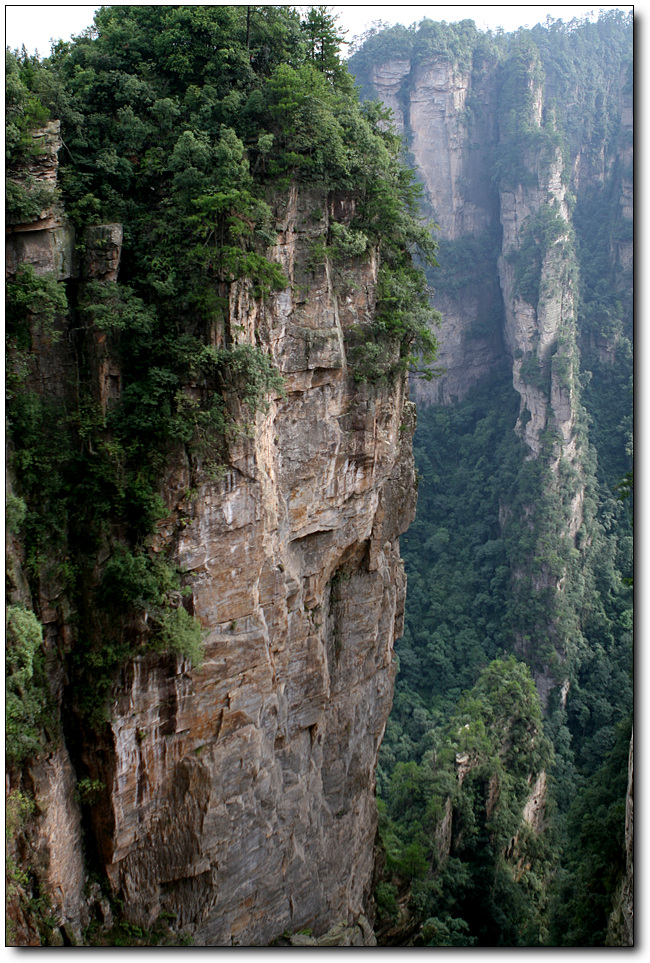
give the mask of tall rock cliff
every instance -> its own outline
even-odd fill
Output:
[[[498,140],[495,103],[496,93],[494,76],[486,69],[474,73],[443,57],[412,64],[409,58],[372,65],[369,89],[392,110],[396,128],[407,137],[408,145],[425,190],[425,207],[440,230],[439,268],[429,278],[434,287],[434,305],[442,315],[438,361],[444,374],[433,382],[418,381],[413,384],[414,397],[425,404],[440,401],[446,403],[463,398],[469,389],[505,359],[503,333],[497,321],[503,309],[494,268],[488,273],[481,261],[496,259],[499,204],[485,159]],[[467,247],[460,264],[453,242],[461,242]]]
[[[495,189],[488,157],[511,135],[500,129],[496,76],[482,64],[480,70],[463,69],[444,57],[413,64],[406,59],[373,66],[372,85],[377,96],[393,109],[396,126],[408,135],[409,148],[420,172],[433,219],[439,224],[442,243],[442,278],[434,277],[434,303],[442,315],[440,363],[446,369],[438,384],[414,383],[415,398],[423,401],[462,399],[470,387],[502,361],[506,347],[513,369],[513,382],[528,416],[520,421],[520,432],[536,457],[541,451],[540,435],[548,423],[549,410],[563,437],[562,451],[574,458],[572,401],[556,376],[549,396],[521,371],[524,360],[534,358],[541,369],[548,369],[561,341],[566,346],[561,355],[570,369],[572,329],[574,311],[570,253],[566,251],[570,230],[563,162],[559,146],[549,155],[546,147],[527,149],[520,181]],[[539,213],[551,212],[565,224],[564,230],[557,222],[552,246],[545,254],[536,285],[523,292],[516,278],[516,261]],[[497,294],[483,277],[485,269],[476,255],[468,271],[467,285],[460,285],[453,247],[445,247],[445,242],[491,239],[497,243],[500,236],[498,275],[500,290]],[[542,132],[544,92],[531,67],[528,126]],[[502,301],[503,319],[500,328],[488,338],[476,337],[475,326],[495,309],[494,300]],[[445,291],[446,271],[454,279],[456,291]],[[564,379],[567,385],[575,382],[569,370]],[[482,259],[490,259],[490,249],[481,251]]]
[[[553,60],[545,72],[537,49],[524,37],[509,47],[498,38],[490,44],[464,22],[448,29],[427,21],[395,36],[395,46],[412,53],[390,57],[389,35],[372,38],[352,60],[367,97],[377,97],[392,109],[395,126],[403,133],[425,189],[425,209],[440,228],[440,269],[432,274],[433,304],[442,314],[439,361],[444,373],[433,383],[413,382],[413,396],[422,405],[460,402],[471,388],[492,374],[509,369],[521,405],[514,429],[525,444],[529,459],[539,463],[539,498],[550,499],[561,522],[555,534],[540,530],[533,566],[513,561],[513,578],[539,596],[550,591],[545,627],[515,629],[517,650],[533,664],[543,702],[556,681],[544,665],[552,648],[562,663],[574,644],[575,627],[561,630],[556,609],[574,609],[579,603],[570,586],[580,583],[575,553],[590,536],[582,529],[586,482],[583,465],[586,436],[577,347],[613,361],[620,332],[599,335],[602,345],[589,348],[589,323],[578,319],[579,275],[577,247],[584,253],[590,241],[584,235],[582,207],[593,190],[609,193],[617,206],[616,229],[611,232],[609,261],[617,264],[620,298],[630,285],[631,91],[626,69],[605,78],[612,125],[621,125],[597,151],[595,142],[602,133],[585,123],[580,131],[567,133],[556,117],[566,81]],[[568,110],[578,112],[593,94],[582,91],[577,81]],[[551,644],[541,660],[535,655],[535,636],[542,634]],[[513,508],[504,499],[499,513],[504,534]],[[523,509],[531,524],[538,511],[532,503]],[[558,538],[564,540],[561,552],[550,546]],[[579,222],[573,225],[577,197]]]
[[[231,285],[225,324],[239,345],[262,345],[284,377],[284,387],[242,432],[233,434],[217,474],[176,451],[159,488],[167,510],[150,542],[150,550],[175,562],[185,575],[176,603],[199,620],[204,634],[204,662],[196,669],[181,656],[150,653],[127,660],[111,689],[108,721],[93,730],[66,708],[71,677],[65,658],[74,648],[81,624],[60,580],[41,578],[37,610],[42,624],[54,718],[60,718],[58,745],[22,771],[10,769],[8,789],[15,811],[27,792],[34,800],[11,841],[12,865],[28,865],[31,878],[17,876],[8,913],[17,943],[38,943],[43,937],[20,896],[39,893],[52,905],[46,921],[49,942],[79,942],[90,920],[113,922],[105,896],[88,884],[88,869],[104,871],[131,924],[148,928],[161,914],[200,945],[265,945],[285,932],[309,927],[317,937],[335,924],[353,923],[369,909],[377,818],[374,794],[376,760],[392,701],[395,640],[402,630],[406,580],[397,542],[415,514],[415,491],[411,439],[416,422],[405,375],[379,387],[357,383],[346,363],[345,338],[352,327],[373,320],[378,266],[375,254],[333,265],[327,257],[314,266],[313,247],[333,219],[344,224],[354,210],[348,198],[295,186],[274,198],[275,244],[271,254],[290,280],[286,290],[260,300],[245,281]],[[117,288],[121,225],[98,225],[86,237],[82,263],[58,256],[60,234],[73,232],[61,211],[56,223],[20,225],[8,239],[8,272],[29,263],[37,277],[69,278],[71,298],[90,281]],[[59,393],[75,404],[74,312],[58,311],[53,331],[40,335],[32,317],[33,355],[27,363],[29,387],[37,393]],[[88,349],[93,393],[105,412],[122,391],[120,364],[105,334],[96,331]],[[26,563],[18,536],[11,539],[14,601],[31,606],[21,567]],[[365,922],[353,941],[374,939]],[[190,384],[184,390],[189,398],[201,388]]]

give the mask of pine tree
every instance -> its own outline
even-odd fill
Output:
[[[318,5],[310,8],[306,17],[301,26],[307,39],[309,57],[321,72],[334,82],[340,81],[346,72],[340,61],[339,52],[341,44],[348,43],[344,39],[345,31],[340,31],[337,25],[338,15],[332,14],[326,6]]]

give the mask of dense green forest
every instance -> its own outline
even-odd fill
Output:
[[[373,65],[409,57],[412,66],[401,87],[406,139],[410,137],[408,98],[418,64],[437,57],[457,65],[479,82],[488,66],[494,70],[501,139],[488,157],[494,190],[530,182],[525,151],[560,151],[568,159],[581,147],[586,157],[611,156],[608,173],[573,196],[573,286],[578,293],[576,334],[581,361],[572,386],[581,399],[578,424],[585,484],[584,519],[576,552],[562,536],[568,504],[578,479],[568,462],[555,481],[547,464],[554,442],[534,460],[513,430],[521,407],[507,362],[457,404],[420,406],[414,444],[419,480],[417,518],[402,541],[408,576],[406,631],[396,646],[400,664],[393,710],[381,750],[378,782],[387,865],[377,894],[386,942],[400,943],[405,927],[418,945],[604,945],[614,892],[624,869],[623,830],[632,703],[632,519],[626,494],[632,466],[632,308],[630,271],[614,254],[617,239],[631,240],[629,222],[621,218],[620,183],[632,173],[620,129],[619,77],[631,91],[632,18],[613,11],[596,21],[552,22],[513,34],[481,34],[471,21],[445,25],[428,19],[410,28],[397,26],[371,32],[349,60],[365,97],[373,98]],[[440,242],[440,268],[427,274],[435,291],[453,297],[471,282],[491,291],[487,306],[468,336],[484,336],[503,323],[496,270],[497,232]],[[539,297],[541,258],[555,231],[553,210],[541,208],[518,253],[514,271],[518,294],[534,305]],[[516,794],[518,765],[533,783],[543,767],[549,775],[543,831],[509,845],[521,816],[522,798]],[[537,720],[546,747],[543,761],[521,741],[516,767],[508,757],[510,738],[495,734],[495,710],[511,720]],[[561,671],[569,683],[566,694],[552,689],[542,717],[536,692],[513,654],[517,634],[531,640],[524,659],[536,672]],[[539,570],[565,574],[562,594],[512,578],[539,549]],[[536,128],[529,124],[532,78],[544,88],[546,121]],[[531,359],[521,373],[543,390],[551,375]],[[487,697],[486,678],[499,673],[498,707]],[[461,784],[456,771],[469,751],[475,766]],[[490,797],[491,778],[501,787],[496,804]],[[482,109],[469,94],[469,113]],[[558,652],[557,638],[566,638],[564,653]],[[603,344],[616,345],[607,356]]]

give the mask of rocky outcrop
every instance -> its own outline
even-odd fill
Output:
[[[57,179],[58,153],[61,148],[60,121],[55,120],[34,133],[34,148],[27,168],[18,172],[9,172],[10,179],[31,194],[44,191],[47,201],[36,218],[31,218],[24,222],[8,223],[6,227],[6,274],[13,275],[21,264],[31,264],[38,274],[53,273],[60,279],[71,277],[75,271],[75,240],[74,229],[65,217],[64,211],[55,194]]]
[[[54,197],[41,211],[39,216],[23,222],[9,223],[6,228],[5,268],[7,276],[14,276],[20,266],[30,265],[37,275],[53,274],[59,281],[79,276],[85,279],[106,281],[117,280],[123,239],[122,224],[101,224],[88,227],[83,237],[84,254],[81,265],[76,247],[77,239],[74,227],[67,217],[56,192],[57,185],[58,155],[61,148],[60,121],[55,120],[33,133],[34,146],[28,165],[19,172],[9,172],[10,178],[31,193],[45,187]]]
[[[265,945],[284,933],[310,928],[317,945],[374,945],[367,922],[377,823],[374,771],[392,699],[395,670],[393,643],[402,631],[406,582],[397,539],[414,517],[415,495],[411,439],[416,421],[405,377],[379,388],[356,383],[346,363],[345,331],[373,317],[378,264],[374,254],[336,267],[327,261],[313,268],[312,247],[331,219],[346,220],[354,209],[346,199],[293,190],[276,200],[277,243],[273,253],[291,282],[286,290],[260,303],[243,282],[231,286],[228,328],[237,342],[263,346],[284,376],[285,391],[230,441],[225,466],[216,477],[177,453],[160,488],[170,512],[151,541],[151,551],[168,553],[182,567],[190,594],[184,603],[203,626],[205,655],[200,669],[182,659],[150,653],[127,664],[113,690],[109,723],[101,733],[75,731],[75,774],[65,744],[31,768],[31,790],[44,815],[33,824],[33,850],[44,853],[40,884],[68,941],[79,939],[90,913],[80,834],[80,810],[88,816],[86,831],[114,894],[123,900],[127,919],[146,928],[164,911],[199,945]],[[84,278],[114,283],[119,269],[121,226],[101,225],[88,231],[81,269]],[[43,585],[44,638],[54,658],[73,643],[60,587]],[[90,350],[96,393],[104,411],[121,389],[120,372],[101,333]],[[58,669],[52,677],[59,703],[67,681]],[[84,799],[76,789],[81,770],[92,793]],[[39,231],[52,244],[56,225]],[[15,272],[21,256],[13,252],[9,266]],[[223,341],[223,329],[214,329],[214,344]],[[43,261],[38,274],[54,269]]]
[[[107,282],[117,280],[121,256],[123,237],[123,228],[121,224],[101,224],[87,227],[84,237],[84,253],[82,275],[85,279]]]

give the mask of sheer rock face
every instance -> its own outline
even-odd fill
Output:
[[[502,254],[498,263],[505,310],[505,338],[513,358],[513,384],[521,398],[520,416],[517,429],[535,456],[542,452],[542,433],[551,421],[561,436],[556,461],[562,455],[572,463],[576,457],[575,418],[577,401],[574,388],[573,364],[575,353],[574,290],[570,275],[574,258],[569,250],[569,217],[562,180],[562,163],[559,151],[553,161],[541,164],[537,156],[530,158],[528,166],[537,183],[533,186],[501,191],[501,223],[503,230]],[[560,218],[566,223],[566,230],[543,255],[539,285],[539,298],[532,304],[518,291],[512,257],[520,250],[530,218],[549,204],[554,205]],[[524,360],[535,355],[541,370],[547,369],[550,388],[540,387],[524,374]],[[561,378],[551,357],[557,352],[565,359],[568,376]],[[528,411],[527,420],[521,416]]]
[[[452,240],[465,235],[478,235],[488,227],[492,219],[494,206],[487,166],[477,152],[495,144],[497,135],[494,119],[494,84],[487,75],[473,84],[471,73],[444,59],[435,58],[412,67],[409,60],[397,60],[374,66],[372,80],[378,98],[393,110],[395,124],[398,130],[409,134],[409,147],[416,161],[433,214],[444,238]],[[476,108],[470,118],[470,93]]]
[[[438,57],[412,67],[405,59],[374,67],[373,82],[377,95],[393,108],[398,127],[408,132],[409,146],[418,165],[434,219],[444,241],[483,236],[501,237],[497,271],[500,291],[480,275],[453,292],[434,293],[433,304],[442,314],[439,361],[446,374],[434,383],[416,382],[413,387],[415,399],[423,403],[451,403],[462,399],[469,389],[509,357],[515,388],[521,396],[521,418],[517,428],[536,458],[542,450],[541,436],[551,419],[561,438],[557,453],[573,461],[576,457],[574,380],[551,372],[551,356],[561,338],[565,366],[571,370],[574,355],[573,286],[569,278],[571,263],[568,247],[569,217],[560,151],[548,161],[540,151],[531,151],[525,161],[530,183],[498,191],[490,184],[490,167],[485,158],[498,144],[495,79],[489,70],[469,71]],[[548,204],[554,204],[567,225],[567,234],[547,252],[542,263],[539,300],[531,305],[516,290],[514,259],[524,239],[528,219]],[[534,353],[548,369],[550,392],[529,381],[522,372],[522,359]],[[534,93],[530,123],[541,127],[544,94],[540,86]],[[493,324],[489,334],[474,333],[485,328],[485,316],[503,314],[503,325]]]
[[[486,83],[472,87],[470,73],[447,61],[434,59],[420,64],[414,72],[409,117],[412,134],[412,150],[422,174],[434,215],[444,237],[451,240],[468,235],[478,235],[489,226],[493,212],[487,167],[477,151],[485,148],[494,140],[492,90]],[[469,105],[470,91],[480,107],[474,111],[475,117],[470,118]]]
[[[352,925],[368,908],[376,837],[375,765],[392,701],[394,676],[393,643],[402,631],[406,582],[397,540],[415,515],[415,492],[411,440],[416,420],[405,377],[378,389],[356,384],[345,359],[345,329],[373,317],[378,263],[374,255],[336,268],[327,263],[311,268],[313,241],[322,236],[330,216],[342,221],[354,213],[350,200],[293,191],[277,211],[278,242],[274,253],[292,284],[261,305],[242,283],[231,288],[228,324],[237,341],[261,345],[272,354],[285,379],[285,390],[230,444],[225,472],[192,488],[190,466],[181,453],[170,466],[162,490],[169,512],[153,539],[154,552],[169,548],[185,572],[191,595],[184,601],[205,629],[205,661],[199,670],[180,659],[149,654],[126,665],[113,691],[110,723],[101,733],[83,732],[80,763],[101,797],[88,808],[98,855],[131,920],[146,926],[164,909],[201,945],[264,945],[284,932],[310,927],[317,939],[338,924]],[[50,895],[56,918],[77,932],[89,918],[82,894],[85,877],[74,775],[65,745],[31,773],[38,804],[42,797],[47,813],[34,829],[36,847],[44,853],[43,889]],[[108,224],[96,230],[99,253],[82,266],[86,276],[111,282],[119,262],[119,230]],[[55,585],[43,603],[46,638],[67,647],[70,633]],[[97,391],[104,407],[120,389],[119,374],[110,392],[104,383],[111,345],[94,344]],[[65,683],[60,673],[52,678],[59,700]],[[357,932],[340,937],[360,946]],[[224,330],[213,331],[214,344],[223,340]]]

